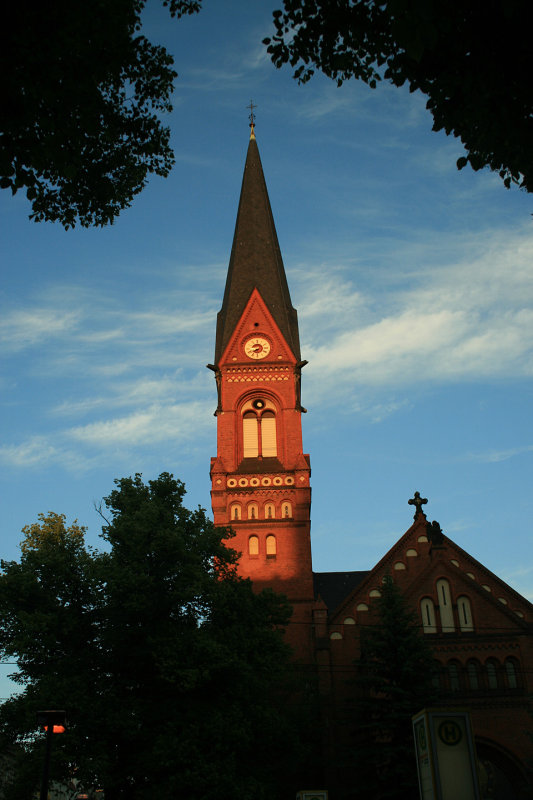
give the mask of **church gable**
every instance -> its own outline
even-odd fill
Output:
[[[347,616],[365,616],[381,593],[380,588],[385,575],[391,575],[416,610],[420,613],[427,632],[478,631],[489,628],[501,632],[525,632],[533,618],[533,605],[442,533],[437,523],[427,523],[425,515],[418,513],[413,524],[380,561],[336,608],[329,608],[331,624],[337,624]],[[440,618],[443,614],[446,618],[443,623]]]

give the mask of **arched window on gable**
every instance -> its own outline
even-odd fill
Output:
[[[281,512],[282,518],[291,518],[292,516],[292,505],[290,502],[286,501],[284,503],[283,501],[281,508]]]
[[[266,538],[266,555],[271,558],[276,556],[277,551],[276,542],[276,538],[273,534],[269,534]]]
[[[443,633],[454,632],[455,628],[451,595],[449,583],[446,579],[439,579],[436,584],[439,609],[440,613],[441,629]]]
[[[457,600],[457,607],[460,629],[464,632],[470,632],[474,630],[471,606],[469,598],[465,596],[460,596]]]
[[[274,503],[270,502],[266,502],[264,508],[264,513],[265,519],[271,519],[275,518],[275,507]]]
[[[421,613],[424,633],[437,633],[437,629],[435,611],[433,600],[429,598],[423,598],[421,601]]]
[[[249,536],[248,545],[248,552],[250,556],[259,556],[259,539],[256,535]]]

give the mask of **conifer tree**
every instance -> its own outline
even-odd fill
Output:
[[[431,652],[421,633],[419,620],[390,576],[386,576],[382,589],[382,594],[377,603],[375,621],[361,631],[361,655],[357,665],[354,741],[351,753],[357,778],[357,797],[397,800],[411,800],[418,795],[417,777],[411,719],[420,709],[436,703],[436,691],[433,685],[433,661]]]

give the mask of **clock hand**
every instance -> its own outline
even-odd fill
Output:
[[[263,346],[260,344],[256,344],[252,347],[252,351],[255,352],[260,352],[263,350]]]

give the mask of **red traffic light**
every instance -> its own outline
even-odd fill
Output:
[[[64,733],[66,728],[62,725],[53,725],[52,728],[52,732],[53,734],[57,734]],[[44,731],[46,732],[48,731],[48,727],[46,724],[44,727]]]

